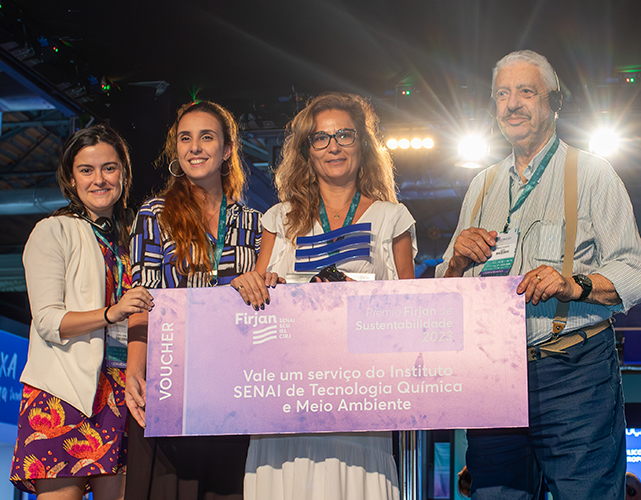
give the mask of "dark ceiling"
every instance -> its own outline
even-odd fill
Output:
[[[544,0],[519,2],[511,0],[358,0],[336,1],[302,0],[195,0],[146,2],[115,0],[109,2],[85,1],[20,0],[19,5],[27,22],[45,36],[68,41],[74,51],[98,73],[120,84],[161,79],[171,83],[178,101],[187,100],[194,89],[200,89],[209,97],[224,101],[260,100],[289,95],[293,85],[299,93],[316,94],[327,89],[342,89],[380,97],[412,72],[425,80],[439,94],[447,94],[453,84],[488,83],[492,64],[509,51],[528,47],[547,55],[567,88],[608,78],[615,67],[639,64],[641,3],[636,0]]]
[[[0,197],[12,199],[32,189],[49,195],[56,191],[54,172],[57,152],[72,129],[93,119],[108,119],[130,143],[134,168],[134,206],[162,183],[163,175],[151,167],[176,108],[196,96],[229,106],[244,127],[244,150],[253,179],[247,202],[263,210],[274,201],[270,182],[271,168],[276,164],[283,127],[308,98],[326,90],[352,91],[371,97],[381,116],[384,136],[413,131],[435,135],[438,147],[432,152],[394,152],[401,198],[416,218],[420,252],[417,261],[427,273],[450,239],[467,185],[476,172],[454,167],[455,140],[467,129],[481,130],[493,139],[493,162],[507,151],[486,112],[492,64],[512,50],[529,48],[546,55],[558,73],[566,100],[559,121],[562,139],[586,149],[586,130],[605,117],[626,131],[627,155],[610,159],[630,191],[638,214],[641,209],[641,188],[636,173],[641,166],[639,84],[626,87],[622,82],[623,71],[641,68],[641,3],[637,0],[413,0],[348,0],[342,1],[276,0],[88,1],[16,0],[0,3],[0,53],[26,67],[24,80],[34,78],[58,97],[54,109],[4,109],[0,142]],[[0,282],[5,272],[24,286],[15,272],[22,246],[35,222],[47,214],[0,215]],[[27,322],[26,299],[0,292],[0,311]],[[0,105],[16,93],[6,65],[0,75]],[[412,99],[399,99],[400,88],[412,89]],[[100,83],[111,84],[109,92],[102,91]]]

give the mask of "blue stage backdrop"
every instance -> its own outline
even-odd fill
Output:
[[[22,384],[18,381],[26,363],[28,347],[28,339],[0,330],[0,422],[8,424],[17,425],[20,403],[22,392]]]

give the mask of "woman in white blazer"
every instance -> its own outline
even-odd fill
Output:
[[[126,219],[126,201],[131,182],[131,168],[126,144],[114,130],[104,125],[96,125],[80,131],[68,140],[62,152],[58,168],[58,179],[63,193],[70,203],[36,225],[25,247],[23,258],[32,316],[28,360],[21,377],[24,387],[20,410],[17,442],[12,465],[11,480],[21,490],[36,493],[39,498],[81,499],[85,492],[93,490],[94,500],[123,499],[126,467],[126,435],[127,411],[124,399],[124,372],[126,361],[127,317],[136,312],[149,311],[153,304],[151,295],[143,288],[131,289],[131,275],[128,254],[128,231]]]

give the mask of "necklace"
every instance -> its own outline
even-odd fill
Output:
[[[207,226],[208,230],[212,220],[219,220],[219,218],[220,212],[216,213],[217,212],[213,212],[212,214],[208,216],[206,215]]]
[[[333,208],[328,206],[325,203],[325,207],[330,209],[330,210],[334,212],[333,218],[336,220],[340,219],[340,213],[346,209],[347,207],[351,205],[352,201],[351,199],[350,202],[345,205],[344,207],[339,210],[338,211]]]
[[[351,201],[349,210],[343,223],[343,227],[351,225],[357,208],[361,199],[361,195],[359,191],[356,191]],[[331,231],[324,203],[322,197],[320,197],[319,204],[319,214],[322,226],[325,233],[329,232]]]

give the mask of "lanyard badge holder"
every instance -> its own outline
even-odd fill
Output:
[[[216,286],[218,282],[218,269],[224,246],[226,227],[226,218],[227,200],[225,194],[223,194],[219,211],[219,217],[217,237],[215,241],[211,241],[213,240],[207,231],[207,236],[210,242],[209,260],[212,268],[210,282],[212,286]]]
[[[128,318],[116,323],[107,325],[106,332],[106,362],[108,367],[126,369],[127,353],[128,329]],[[115,259],[118,274],[116,288],[116,297],[117,301],[121,299],[122,295],[122,285],[124,270],[124,264],[117,250],[116,243],[113,247],[110,243],[96,228],[92,228],[96,236],[112,253]]]
[[[490,276],[504,276],[508,275],[511,269],[516,255],[516,251],[518,243],[518,229],[510,229],[511,217],[524,203],[539,182],[552,157],[557,151],[559,144],[558,136],[539,165],[516,202],[512,205],[512,179],[510,176],[509,201],[510,207],[506,222],[502,232],[496,237],[496,245],[490,258],[485,264],[479,275],[483,277]]]
[[[564,210],[566,229],[564,248],[564,254],[561,275],[565,277],[572,277],[578,215],[578,201],[577,184],[578,156],[579,152],[576,148],[568,147],[564,167]],[[570,302],[564,302],[558,301],[552,324],[553,339],[559,336],[567,324]],[[488,171],[488,184],[479,195],[472,212],[472,222],[477,215],[483,199],[489,190],[497,171],[498,164],[491,167]]]
[[[504,233],[499,234],[496,238],[496,244],[491,256],[485,264],[479,275],[480,277],[495,276],[507,276],[511,269],[515,258],[518,241],[518,231],[514,229]]]
[[[128,327],[128,318],[119,322],[107,326],[106,344],[106,356],[107,366],[122,369],[126,369],[127,355]]]

